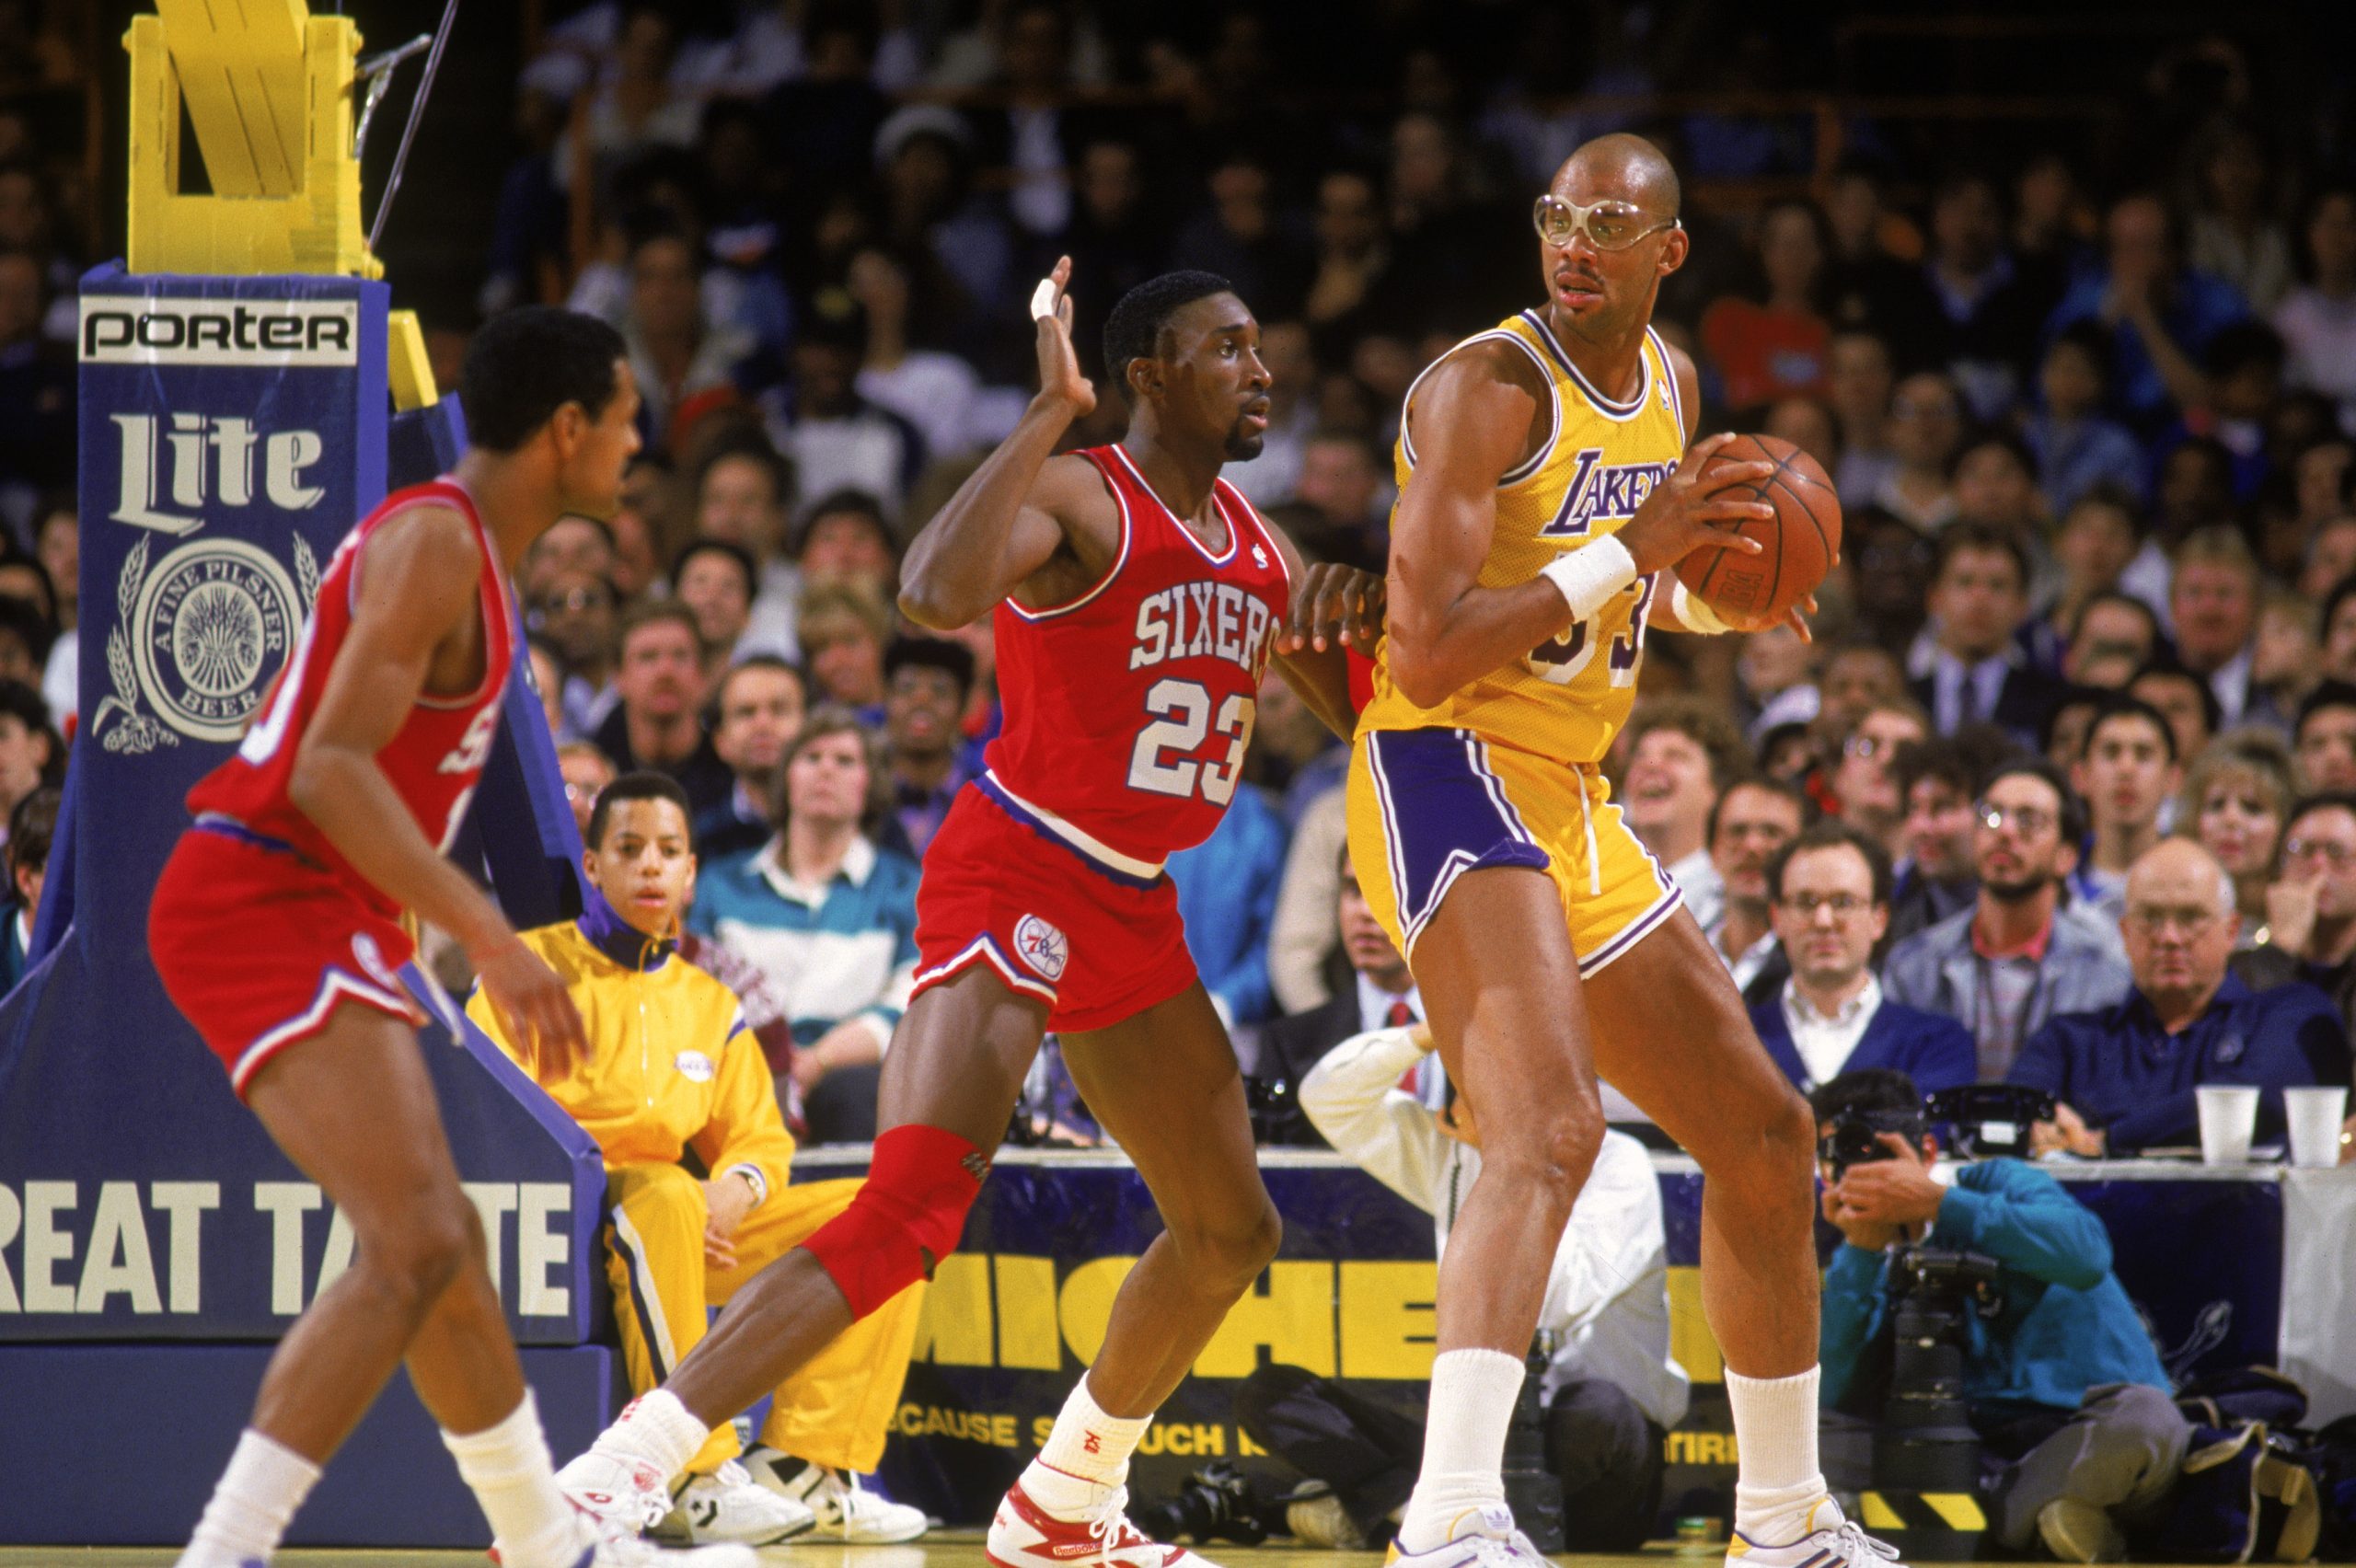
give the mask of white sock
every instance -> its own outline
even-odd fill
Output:
[[[1738,1448],[1735,1528],[1750,1539],[1772,1545],[1784,1545],[1807,1534],[1811,1509],[1829,1495],[1819,1458],[1819,1368],[1813,1366],[1804,1373],[1772,1379],[1750,1378],[1727,1368],[1725,1375]]]
[[[514,1411],[491,1427],[470,1435],[442,1434],[442,1438],[492,1528],[502,1562],[512,1568],[572,1568],[583,1549],[576,1514],[556,1485],[551,1459],[532,1391],[527,1388]]]
[[[1126,1484],[1131,1457],[1153,1417],[1121,1418],[1105,1413],[1093,1400],[1084,1374],[1067,1399],[1038,1457],[1030,1463],[1020,1481],[1024,1492],[1047,1514],[1061,1518],[1079,1518],[1101,1505],[1111,1491]]]
[[[711,1430],[689,1412],[676,1396],[659,1388],[634,1400],[609,1428],[595,1440],[592,1450],[610,1457],[652,1464],[668,1480],[680,1474],[707,1440]]]
[[[248,1562],[268,1562],[293,1516],[321,1474],[320,1467],[256,1430],[245,1430],[176,1568],[236,1568]]]
[[[1451,1539],[1456,1523],[1470,1511],[1504,1501],[1501,1473],[1503,1447],[1525,1373],[1523,1358],[1491,1349],[1463,1349],[1442,1353],[1434,1358],[1421,1470],[1397,1536],[1402,1552],[1428,1551]]]

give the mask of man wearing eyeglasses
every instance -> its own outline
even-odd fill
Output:
[[[1807,829],[1770,859],[1766,874],[1773,932],[1790,962],[1792,974],[1776,999],[1751,1009],[1751,1019],[1769,1055],[1804,1093],[1848,1071],[1868,1067],[1895,1069],[1908,1073],[1924,1093],[1976,1081],[1977,1061],[1973,1039],[1956,1020],[1889,1001],[1868,964],[1875,945],[1888,925],[1892,874],[1889,860],[1878,843],[1844,823],[1828,820]]]
[[[1980,890],[1971,907],[1938,922],[1898,945],[1888,957],[1882,981],[1889,999],[1958,1020],[1976,1040],[1981,1081],[2002,1081],[2024,1042],[2055,1014],[2108,1007],[2123,997],[2133,982],[2114,927],[2062,902],[2065,881],[2076,866],[2085,830],[2084,810],[2059,770],[2041,758],[2020,756],[1998,767],[1981,791],[1972,847]]]
[[[2267,892],[2267,942],[2236,951],[2229,966],[2246,985],[2261,989],[2296,980],[2310,984],[2330,997],[2344,1024],[2356,1031],[2356,794],[2334,793],[2305,797],[2291,809],[2280,852],[2280,873]],[[2315,1062],[2318,1083],[2337,1084],[2349,1078],[2347,1061]]]
[[[2121,926],[2135,985],[2125,999],[2103,1009],[2058,1015],[2029,1039],[2009,1074],[2010,1081],[2047,1090],[2058,1101],[2055,1118],[2032,1128],[2033,1152],[2062,1151],[2090,1158],[2198,1143],[2195,1087],[2205,1083],[2261,1087],[2258,1140],[2281,1136],[2284,1124],[2281,1089],[2316,1083],[2316,1060],[2347,1062],[2347,1032],[2325,995],[2302,982],[2254,993],[2226,968],[2240,925],[2231,879],[2209,850],[2191,839],[2167,839],[2146,852],[2130,871]]]
[[[1394,1545],[1404,1568],[1485,1568],[1542,1562],[1507,1508],[1500,1471],[1507,1425],[1547,1286],[1545,1262],[1601,1147],[1599,1072],[1683,1146],[1705,1171],[1703,1298],[1721,1347],[1739,1458],[1729,1560],[1750,1568],[1865,1568],[1889,1556],[1830,1496],[1815,1447],[1817,1276],[1808,1193],[1812,1124],[1804,1103],[1758,1043],[1739,996],[1664,869],[1624,819],[1600,768],[1634,704],[1646,629],[1734,630],[1668,570],[1696,550],[1751,551],[1725,524],[1768,515],[1734,487],[1768,477],[1772,464],[1714,459],[1731,437],[1689,439],[1700,403],[1694,367],[1650,325],[1662,282],[1686,259],[1677,174],[1650,143],[1616,133],[1582,145],[1533,211],[1543,303],[1459,344],[1411,386],[1402,421],[1384,641],[1353,746],[1346,801],[1351,850],[1369,907],[1410,961],[1449,1076],[1481,1119],[1485,1163],[1460,1206],[1441,1270],[1424,1459]]]

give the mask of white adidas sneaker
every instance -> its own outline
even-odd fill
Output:
[[[1458,1518],[1449,1540],[1422,1552],[1406,1552],[1394,1539],[1386,1555],[1384,1564],[1402,1564],[1409,1568],[1551,1568],[1550,1562],[1515,1525],[1509,1509],[1499,1503],[1467,1511]]]
[[[692,1543],[737,1542],[752,1546],[772,1545],[806,1533],[818,1522],[809,1505],[757,1482],[744,1464],[731,1459],[708,1475],[694,1476],[673,1496],[673,1507],[661,1523],[649,1528],[649,1534],[664,1540],[682,1539]]]
[[[742,1466],[755,1483],[815,1517],[810,1539],[858,1544],[892,1544],[916,1539],[926,1532],[931,1523],[923,1510],[865,1490],[855,1474],[809,1463],[762,1444],[746,1452]]]
[[[1869,1537],[1860,1526],[1843,1516],[1837,1504],[1830,1496],[1814,1505],[1807,1518],[1807,1528],[1793,1542],[1770,1544],[1747,1536],[1738,1529],[1733,1532],[1725,1561],[1727,1568],[1903,1568],[1898,1549]]]

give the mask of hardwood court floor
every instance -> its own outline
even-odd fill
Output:
[[[777,1568],[988,1568],[977,1531],[944,1531],[922,1544],[897,1547],[781,1546],[763,1551],[763,1562]],[[168,1568],[177,1553],[168,1550],[105,1548],[27,1548],[0,1546],[0,1568]],[[292,1551],[278,1554],[275,1568],[480,1568],[488,1562],[480,1553],[437,1551]],[[1283,1546],[1249,1550],[1221,1544],[1207,1550],[1219,1568],[1373,1568],[1381,1561],[1374,1553],[1345,1553]],[[1716,1553],[1681,1557],[1665,1543],[1638,1555],[1566,1557],[1556,1560],[1573,1568],[1715,1568],[1724,1561]]]

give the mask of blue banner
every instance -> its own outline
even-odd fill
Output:
[[[223,1068],[167,1000],[146,956],[145,920],[155,881],[186,822],[185,791],[226,755],[288,655],[337,543],[395,480],[419,482],[456,457],[464,429],[446,409],[403,417],[402,473],[390,476],[385,285],[329,277],[133,277],[110,265],[87,276],[80,301],[81,724],[44,925],[54,948],[0,1009],[0,1341],[271,1340],[351,1262],[352,1231],[235,1099]],[[446,1029],[428,1027],[422,1039],[462,1174],[485,1224],[492,1270],[520,1341],[574,1345],[595,1336],[604,1309],[596,1254],[603,1170],[593,1143],[479,1036],[456,1050]],[[500,847],[541,875],[522,913],[539,917],[555,890],[535,821],[563,817],[534,695],[520,680],[510,694],[545,778],[527,805],[528,769],[514,763],[482,797]],[[224,962],[235,962],[240,933],[220,932]]]
[[[1072,1382],[1100,1348],[1114,1292],[1160,1225],[1141,1180],[1117,1154],[1002,1151],[965,1230],[964,1248],[935,1271],[883,1477],[892,1493],[961,1524],[980,1524],[1039,1446]],[[1429,1216],[1333,1155],[1266,1151],[1263,1175],[1286,1224],[1279,1258],[1228,1319],[1147,1435],[1131,1487],[1141,1500],[1167,1497],[1194,1468],[1217,1458],[1289,1481],[1298,1479],[1253,1447],[1234,1423],[1236,1381],[1267,1360],[1352,1380],[1362,1391],[1419,1415],[1433,1353],[1435,1265]],[[2274,1361],[2283,1251],[2281,1192],[2274,1171],[2252,1170],[2228,1180],[2125,1162],[2058,1170],[2111,1230],[2119,1276],[2176,1375]],[[1668,1237],[1673,1353],[1694,1378],[1692,1412],[1667,1441],[1666,1512],[1726,1516],[1736,1458],[1718,1352],[1701,1311],[1698,1277],[1701,1179],[1690,1159],[1657,1156]],[[864,1153],[814,1150],[796,1160],[797,1179],[852,1173]]]

